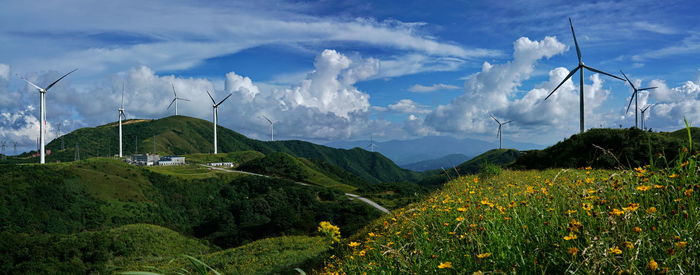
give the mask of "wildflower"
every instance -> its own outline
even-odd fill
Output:
[[[632,242],[626,241],[623,243],[625,247],[629,249],[633,249],[634,248],[634,244]]]
[[[685,162],[681,164],[681,167],[684,167],[688,165],[689,163],[689,161],[685,161]]]
[[[366,250],[362,250],[358,252],[358,255],[362,257],[364,257],[366,254]]]
[[[622,208],[623,210],[628,212],[632,212],[636,211],[639,207],[639,204],[637,203],[632,203],[628,204],[628,207],[624,207]]]
[[[668,176],[670,178],[675,178],[679,177],[679,175],[674,173]]]
[[[566,214],[570,215],[577,212],[577,210],[568,210],[567,209]]]
[[[474,177],[473,180],[473,181],[475,184],[479,182],[479,178],[478,177]]]
[[[372,232],[369,232],[368,235],[370,237],[375,237],[378,235]]]
[[[486,252],[488,253],[484,253],[478,254],[476,256],[477,258],[482,259],[490,257],[493,254],[491,253],[490,253]]]
[[[658,269],[658,263],[652,259],[648,262],[647,266],[647,270],[648,269],[653,271]]]
[[[438,265],[438,267],[439,269],[452,268],[452,263],[450,262],[443,262]]]
[[[331,243],[335,243],[340,242],[340,231],[339,227],[334,225],[327,221],[323,221],[319,223],[319,228],[318,226],[317,231],[324,235],[330,239],[331,239]]]
[[[454,220],[461,222],[465,220],[465,218],[463,217],[458,217]]]
[[[665,187],[662,185],[655,184],[653,187],[657,189],[660,189]]]
[[[472,275],[483,275],[485,274],[481,271],[480,270],[473,272]]]
[[[691,197],[693,192],[695,191],[692,189],[688,189],[684,191],[684,195],[688,197]]]
[[[639,227],[634,227],[632,230],[637,233],[643,232],[641,231],[643,230]]]
[[[570,247],[569,249],[568,247],[567,253],[572,255],[576,255],[579,251],[579,249],[575,247]]]
[[[572,231],[576,231],[584,225],[580,222],[574,219],[572,219],[569,224],[569,229]]]
[[[675,243],[676,247],[680,248],[684,248],[687,244],[687,242],[685,241],[679,241],[681,242],[677,242],[676,245]]]
[[[645,186],[640,186],[636,187],[636,190],[643,191],[647,191],[651,189],[651,186],[649,186],[643,185]]]
[[[590,203],[582,203],[582,207],[584,210],[589,211],[593,209],[593,205]]]
[[[589,184],[594,182],[594,178],[587,178],[586,177],[585,182]]]
[[[657,211],[656,207],[652,207],[654,206],[650,207],[646,210],[646,213],[651,214],[656,213],[654,212],[658,212]]]
[[[351,247],[356,247],[360,245],[360,244],[359,242],[355,242],[353,241],[349,243],[348,246]]]
[[[591,166],[587,166],[586,168],[585,166],[585,170],[592,170],[592,167]]]
[[[612,254],[622,254],[622,250],[620,249],[616,246],[612,248],[609,248],[608,252]]]
[[[636,167],[638,168],[634,168],[634,170],[641,174],[642,174],[648,171],[640,167]]]
[[[624,214],[624,211],[620,210],[621,209],[614,208],[613,210],[608,213],[612,215],[616,215],[618,216]]]
[[[573,240],[578,238],[579,237],[572,232],[570,232],[568,236],[563,237],[563,239],[569,241],[569,240]]]
[[[462,207],[458,208],[457,207],[457,211],[461,212],[465,212],[468,210],[466,208]]]
[[[469,226],[472,228],[475,228],[479,225],[475,224],[470,224]]]

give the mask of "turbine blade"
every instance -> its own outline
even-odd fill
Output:
[[[77,68],[73,70],[64,75],[55,81],[45,88],[46,91],[47,89],[47,91],[57,83],[64,78],[70,74],[76,71],[77,69]]]
[[[262,115],[263,118],[267,120],[270,124],[274,124],[273,123],[269,118],[264,115]]]
[[[121,107],[123,110],[124,102],[124,84],[123,82],[123,86],[121,98]]]
[[[630,101],[627,108],[626,113],[628,112],[632,102],[637,94],[637,91],[635,91],[634,93],[633,91],[632,97],[631,95]]]
[[[511,121],[513,120],[502,123],[502,125],[509,124],[507,123],[513,122]]]
[[[602,74],[615,78],[621,80],[625,81],[625,79],[619,77],[605,72],[599,70],[588,66],[587,65],[583,65],[583,67],[591,71]]]
[[[167,110],[168,109],[175,103],[176,99],[173,99],[166,109]]]
[[[501,124],[499,120],[495,118],[492,114],[490,114],[491,118],[492,118],[500,125]]]
[[[42,90],[44,89],[40,87],[24,78],[22,78],[23,80],[32,86],[40,90]]]
[[[174,95],[175,98],[177,98],[177,96],[176,92],[174,88],[174,86],[171,82],[171,85]]]
[[[622,70],[619,71],[623,74],[623,75],[627,82],[632,86],[633,90],[637,91],[636,87],[634,85]]]
[[[577,53],[577,55],[579,63],[583,62],[582,61],[582,57],[579,45],[578,46],[577,40],[576,38],[574,29],[571,18],[569,18],[570,25],[573,37],[574,40]]]
[[[216,104],[215,100],[213,98],[209,92],[208,90],[206,91],[211,100],[212,100],[213,104]]]
[[[636,90],[639,91],[650,90],[658,88],[659,87],[646,87],[648,88],[643,88]]]
[[[183,98],[175,98],[179,100],[190,101],[190,100]]]
[[[229,95],[222,100],[217,104],[215,105],[218,106],[221,104],[231,96],[232,96],[232,93],[229,94]]]
[[[561,82],[544,100],[545,101],[562,85],[570,78],[575,74],[575,72],[581,68],[582,67],[578,66],[569,73]]]

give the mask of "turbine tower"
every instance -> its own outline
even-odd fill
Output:
[[[628,112],[631,105],[633,98],[635,102],[635,128],[638,128],[638,113],[637,111],[639,110],[638,105],[638,92],[641,91],[655,89],[658,87],[636,88],[634,85],[624,73],[621,69],[620,71],[623,75],[628,83],[629,83],[633,90],[633,93],[627,108],[626,113]]]
[[[370,148],[371,153],[372,152],[375,152],[375,148],[379,146],[375,144],[373,140],[373,136],[371,136],[370,140],[370,144],[366,147]]]
[[[274,122],[269,119],[269,118],[264,115],[262,115],[263,118],[268,121],[270,125],[271,135],[271,141],[274,141]]]
[[[578,71],[579,71],[580,75],[579,87],[580,89],[580,132],[583,133],[585,128],[584,127],[584,69],[597,73],[603,74],[614,78],[619,79],[624,81],[625,80],[619,77],[596,69],[588,66],[583,63],[582,58],[581,52],[576,38],[571,18],[569,19],[571,30],[575,44],[578,60],[578,64],[561,82],[545,99],[545,101],[562,85]]]
[[[45,163],[45,136],[44,129],[46,121],[46,116],[45,95],[47,91],[55,85],[61,80],[70,74],[77,70],[76,68],[68,73],[56,80],[45,88],[40,87],[37,85],[24,78],[21,78],[32,86],[39,90],[40,98],[40,130],[39,139],[40,147],[39,145],[40,157],[40,163]]]
[[[502,123],[492,115],[490,113],[491,118],[492,118],[498,123],[498,127],[497,136],[499,140],[499,149],[502,149],[502,126],[511,122],[513,120]]]
[[[175,107],[175,114],[177,117],[178,113],[178,106],[177,101],[179,100],[190,101],[190,100],[183,98],[178,97],[175,88],[174,90],[174,86],[171,82],[172,89],[174,94],[174,97],[167,109],[169,109],[174,103]]]
[[[118,109],[119,129],[119,158],[122,158],[123,156],[122,134],[122,119],[126,119],[125,111],[124,106],[124,84],[123,87],[121,99],[121,104],[119,109]]]
[[[648,105],[644,108],[640,110],[641,114],[641,122],[642,130],[645,130],[645,113],[649,108],[653,106],[653,104],[649,105]]]
[[[224,99],[217,103],[208,91],[207,92],[208,95],[212,101],[213,105],[212,104],[213,112],[214,133],[214,154],[218,154],[217,134],[218,114],[218,109],[219,105],[220,105],[232,95],[232,93],[231,93],[226,97]]]

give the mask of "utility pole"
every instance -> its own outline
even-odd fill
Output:
[[[79,161],[80,159],[80,150],[79,145],[77,142],[75,145],[75,150],[74,159],[75,161]]]

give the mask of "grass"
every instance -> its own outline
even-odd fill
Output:
[[[146,169],[157,173],[176,177],[184,179],[202,179],[213,178],[218,177],[228,179],[232,179],[243,175],[236,173],[228,173],[223,171],[212,169],[198,165],[190,164],[191,165],[173,166],[158,166],[146,167]]]
[[[259,240],[239,247],[193,257],[215,270],[223,274],[265,274],[294,273],[295,268],[305,268],[317,262],[330,248],[329,240],[323,237],[297,236],[284,236]],[[153,259],[131,264],[130,266],[120,268],[120,270],[136,270],[168,274],[185,271],[193,272],[196,266],[191,263],[191,258],[181,256],[175,257]]]
[[[682,273],[700,273],[699,211],[700,173],[698,165],[699,154],[689,157],[686,150],[671,168],[640,167],[628,170],[558,169],[523,171],[505,171],[487,179],[481,179],[477,176],[462,177],[450,182],[423,202],[413,204],[375,222],[344,242],[327,261],[323,272],[355,274],[363,273],[412,274],[492,272],[497,273],[643,273],[652,271]]]

